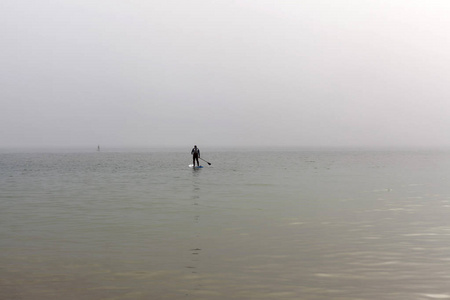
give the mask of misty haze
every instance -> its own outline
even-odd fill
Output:
[[[2,38],[0,101],[2,105],[0,138],[2,147],[95,147],[99,144],[111,147],[161,147],[184,146],[196,143],[212,146],[401,147],[446,147],[450,146],[448,130],[450,124],[449,57],[450,50],[449,23],[450,2],[444,1],[201,1],[59,1],[45,0],[41,1],[5,0],[0,13],[3,25],[0,30]]]

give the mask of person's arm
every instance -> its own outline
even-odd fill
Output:
[[[200,159],[200,150],[198,148],[198,156]]]

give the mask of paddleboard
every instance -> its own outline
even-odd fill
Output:
[[[193,164],[190,164],[189,167],[192,168],[198,169],[199,168],[203,168],[203,166],[195,166],[195,168]]]

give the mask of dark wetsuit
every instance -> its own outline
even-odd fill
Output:
[[[200,152],[199,148],[193,148],[191,152],[191,153],[193,156],[193,164],[195,167],[195,161],[197,161],[197,166],[199,166],[199,162]]]

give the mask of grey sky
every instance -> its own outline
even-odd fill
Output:
[[[0,147],[94,147],[98,144],[108,147],[159,146],[285,146],[450,146],[450,1],[374,0],[273,1],[269,0],[130,0],[2,0],[0,12],[0,105]]]

